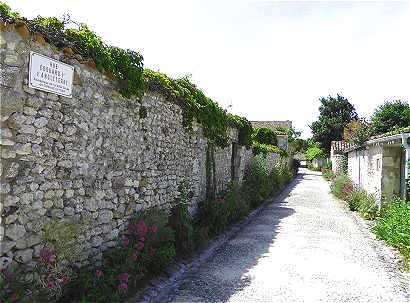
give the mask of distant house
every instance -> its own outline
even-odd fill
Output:
[[[268,128],[276,131],[279,129],[288,129],[292,128],[292,121],[288,120],[284,121],[251,121],[252,126],[256,128]],[[288,151],[288,135],[284,133],[282,134],[277,134],[278,143],[278,147],[279,147],[287,151]]]
[[[409,170],[407,164],[410,158],[410,128],[408,132],[392,135],[381,136],[372,138],[361,147],[355,146],[349,146],[343,151],[347,156],[348,164],[347,172],[352,181],[370,193],[373,193],[379,200],[384,197],[389,198],[396,196],[405,197],[406,193],[406,179],[409,178]]]

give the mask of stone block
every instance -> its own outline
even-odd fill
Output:
[[[26,249],[22,250],[18,250],[15,254],[15,259],[19,261],[19,262],[26,263],[32,260],[33,254],[34,249]]]

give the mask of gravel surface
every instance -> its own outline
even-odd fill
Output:
[[[344,208],[339,201],[334,199],[329,192],[329,185],[319,174],[302,169],[298,177],[273,203],[269,204],[246,226],[234,237],[221,247],[213,257],[195,271],[187,273],[168,296],[168,302],[373,302],[410,302],[408,276],[400,272],[394,263],[389,262],[390,258],[385,251],[392,251],[375,240],[364,224],[357,223],[358,219]]]

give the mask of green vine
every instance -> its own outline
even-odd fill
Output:
[[[172,79],[164,74],[147,69],[144,69],[144,77],[149,90],[158,92],[165,96],[168,101],[178,104],[183,109],[183,122],[184,126],[190,129],[194,118],[203,126],[204,135],[213,143],[217,146],[222,147],[226,147],[228,143],[228,136],[227,131],[229,127],[237,128],[239,132],[239,144],[250,147],[251,143],[252,126],[250,122],[244,118],[230,114],[209,98],[186,77],[179,79]]]
[[[228,132],[229,127],[238,129],[239,135],[238,144],[248,147],[252,145],[251,135],[253,130],[251,124],[247,119],[230,114],[207,96],[186,77],[179,79],[172,79],[164,74],[143,68],[143,58],[139,53],[129,50],[124,50],[117,47],[107,45],[92,31],[84,24],[80,24],[77,29],[65,27],[65,21],[61,21],[54,17],[46,18],[39,16],[32,20],[27,20],[12,12],[6,4],[0,2],[0,13],[2,18],[11,23],[20,20],[27,24],[30,31],[42,34],[46,41],[60,47],[69,47],[84,59],[92,59],[100,72],[111,74],[117,81],[120,93],[126,98],[134,96],[140,97],[146,89],[156,91],[164,95],[168,101],[175,103],[181,107],[183,112],[183,123],[186,128],[191,129],[194,118],[202,125],[204,134],[214,146],[226,147],[229,141]]]
[[[265,144],[254,141],[252,145],[252,150],[254,155],[263,154],[265,155],[269,153],[273,153],[278,154],[282,157],[287,157],[288,155],[288,153],[286,151],[279,147],[267,144]]]

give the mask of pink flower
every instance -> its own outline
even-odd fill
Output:
[[[122,242],[123,246],[127,247],[128,246],[130,242],[129,238],[126,237],[122,239]]]
[[[68,276],[64,276],[62,279],[62,281],[63,285],[67,285],[70,281],[70,278]]]
[[[135,233],[137,231],[137,227],[136,224],[130,222],[128,225],[128,233],[131,234]]]
[[[118,290],[122,293],[126,293],[128,289],[128,284],[126,283],[120,283],[118,286]]]
[[[137,247],[136,245],[136,249],[140,251],[143,250],[145,245],[144,246],[144,242],[138,242]]]
[[[155,225],[152,225],[151,228],[151,230],[153,233],[157,233],[158,229],[159,228]]]
[[[129,274],[127,273],[123,273],[119,275],[118,278],[120,282],[124,283],[128,283],[129,278]]]
[[[149,256],[153,257],[154,255],[155,257],[156,251],[155,249],[151,247],[149,251]]]
[[[55,287],[55,285],[53,281],[49,281],[47,284],[47,288],[52,289],[56,288]]]
[[[140,256],[139,256],[137,252],[136,253],[135,251],[131,257],[134,262],[137,262],[138,261]]]
[[[143,221],[145,220],[140,220],[137,224],[137,231],[140,236],[145,236],[148,230],[148,228],[145,222]]]
[[[96,273],[95,274],[97,279],[99,279],[103,274],[104,273],[100,270],[96,270]]]

